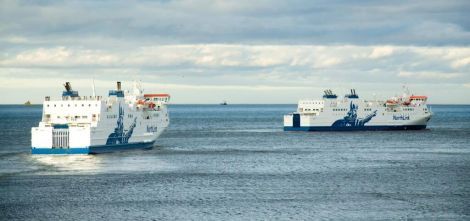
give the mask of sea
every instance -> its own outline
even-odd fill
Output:
[[[170,105],[170,126],[158,140],[156,146],[149,150],[138,150],[92,155],[30,155],[31,127],[37,126],[41,118],[42,106],[0,105],[0,220],[470,220],[470,105],[431,105],[433,116],[426,130],[409,131],[301,132],[283,132],[283,114],[294,111],[297,105]]]

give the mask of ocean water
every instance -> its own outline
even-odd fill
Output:
[[[82,156],[39,156],[30,154],[30,128],[38,124],[42,110],[40,105],[31,107],[3,105],[0,110],[0,220],[316,220],[320,219],[353,220],[411,219],[418,220],[470,220],[470,106],[456,106],[432,105],[434,115],[426,130],[416,131],[333,132],[282,132],[283,114],[295,110],[295,105],[170,105],[171,124],[153,149]]]

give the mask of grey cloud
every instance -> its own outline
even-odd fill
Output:
[[[421,89],[445,84],[445,92],[455,88],[454,95],[462,101],[468,97],[468,86],[460,86],[470,84],[470,21],[467,14],[470,9],[470,3],[465,0],[433,1],[371,1],[318,1],[300,0],[284,1],[262,0],[218,1],[214,0],[148,1],[4,1],[0,2],[0,81],[8,80],[20,84],[30,79],[42,80],[65,79],[131,80],[141,78],[153,83],[173,85],[181,96],[189,85],[196,85],[209,91],[217,87],[216,93],[220,94],[224,85],[234,88],[260,87],[265,88],[304,88],[276,95],[290,94],[286,102],[311,87],[320,92],[322,88],[362,86],[372,90],[390,89],[401,83],[420,85]],[[429,90],[430,95],[440,96],[439,90]]]
[[[2,3],[0,17],[1,21],[0,36],[21,36],[36,42],[65,45],[76,44],[85,45],[96,40],[106,44],[107,39],[120,42],[125,45],[141,44],[206,43],[281,44],[355,44],[359,45],[380,44],[409,45],[466,45],[470,43],[469,22],[466,15],[470,8],[469,1],[392,1],[310,1],[306,0],[288,1],[204,1],[72,1],[58,2],[54,1],[42,3],[9,1]]]

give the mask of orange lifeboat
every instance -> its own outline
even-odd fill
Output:
[[[399,103],[397,101],[393,100],[387,100],[386,103],[388,105],[396,105]]]
[[[411,98],[409,99],[417,99],[426,100],[427,98],[427,96],[424,96],[414,95],[409,97]]]

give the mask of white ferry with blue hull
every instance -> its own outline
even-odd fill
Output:
[[[44,102],[42,119],[38,127],[32,127],[32,154],[84,154],[110,152],[118,150],[138,148],[152,148],[157,139],[169,124],[169,118],[167,104],[170,98],[169,94],[144,94],[139,85],[135,84],[132,92],[121,90],[121,85],[118,81],[116,90],[110,90],[107,99],[100,96],[79,96],[77,91],[72,90],[71,85],[67,82],[61,100],[52,100],[47,96]]]
[[[406,93],[399,97],[394,97],[386,101],[367,101],[360,98],[353,88],[350,94],[345,95],[344,98],[340,98],[330,90],[326,90],[323,99],[318,100],[308,99],[299,101],[297,111],[284,116],[284,131],[342,131],[365,130],[416,130],[425,129],[428,121],[431,119],[432,114],[427,105],[427,97],[423,96],[409,95]]]

